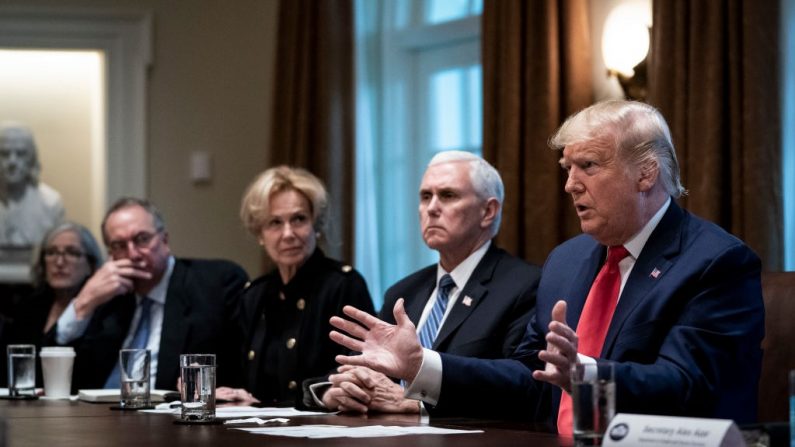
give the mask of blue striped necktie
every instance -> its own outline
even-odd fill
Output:
[[[132,339],[129,345],[125,349],[144,349],[147,347],[150,330],[151,311],[152,301],[149,297],[143,297],[140,304],[141,311],[137,326]],[[120,388],[120,369],[118,361],[108,377],[104,386],[105,389],[111,389]]]
[[[433,307],[420,332],[420,343],[425,348],[431,349],[447,307],[450,290],[455,287],[455,283],[449,274],[445,274],[439,281],[437,296]]]

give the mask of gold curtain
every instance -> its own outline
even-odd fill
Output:
[[[560,0],[538,1],[510,0],[487,0],[484,4],[482,35],[484,116],[483,153],[502,175],[506,191],[502,224],[497,243],[514,254],[535,263],[542,263],[552,248],[572,236],[581,232],[569,197],[563,191],[565,175],[558,165],[559,153],[548,148],[546,141],[567,116],[591,104],[592,100],[591,49],[587,0]]]
[[[323,180],[330,194],[330,234],[326,235],[328,254],[339,259],[352,260],[354,164],[354,29],[352,0],[281,0],[279,7],[279,24],[274,86],[273,132],[271,137],[270,166],[285,164],[306,168]]]
[[[761,256],[765,270],[781,270],[783,258],[782,244],[783,214],[781,193],[779,73],[779,4],[775,1],[725,0],[711,1],[665,0],[653,2],[653,31],[650,70],[650,103],[658,107],[669,122],[682,169],[682,181],[690,194],[680,201],[689,211],[719,224],[748,243]]]

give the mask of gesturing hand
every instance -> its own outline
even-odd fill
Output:
[[[549,325],[549,331],[546,336],[547,348],[539,352],[538,358],[546,363],[544,371],[538,370],[533,372],[534,379],[547,382],[558,386],[565,390],[570,392],[570,368],[577,360],[577,351],[578,339],[576,333],[567,325],[565,317],[567,306],[565,301],[558,301],[552,309],[552,320]]]
[[[397,325],[392,325],[351,306],[344,306],[343,312],[355,321],[350,321],[335,316],[330,319],[331,325],[349,335],[336,331],[330,332],[330,338],[337,343],[353,351],[360,352],[362,355],[350,356],[338,355],[335,360],[343,365],[364,366],[394,378],[412,380],[416,375],[422,363],[422,349],[417,336],[415,327],[406,314],[402,298],[397,300],[393,312]]]

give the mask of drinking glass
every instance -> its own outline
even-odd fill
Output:
[[[36,368],[35,364],[36,350],[35,345],[29,344],[12,344],[7,346],[8,384],[9,392],[9,396],[14,397],[31,396],[35,396],[35,376]]]
[[[135,409],[151,407],[150,389],[150,376],[151,352],[146,349],[121,349],[119,353],[120,387],[121,389],[119,406],[124,409]]]
[[[181,354],[180,359],[180,367],[181,387],[180,391],[182,403],[181,420],[185,422],[207,422],[215,420],[216,359],[214,354]]]
[[[572,365],[571,377],[573,412],[573,433],[576,445],[601,445],[602,438],[609,423],[615,414],[615,394],[614,365],[610,363],[592,364],[578,364]]]

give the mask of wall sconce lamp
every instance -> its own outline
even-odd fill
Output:
[[[608,75],[616,77],[624,92],[626,99],[645,101],[647,94],[647,57],[650,41],[650,15],[644,5],[636,3],[625,3],[618,6],[610,12],[605,22],[602,40],[602,52]]]

